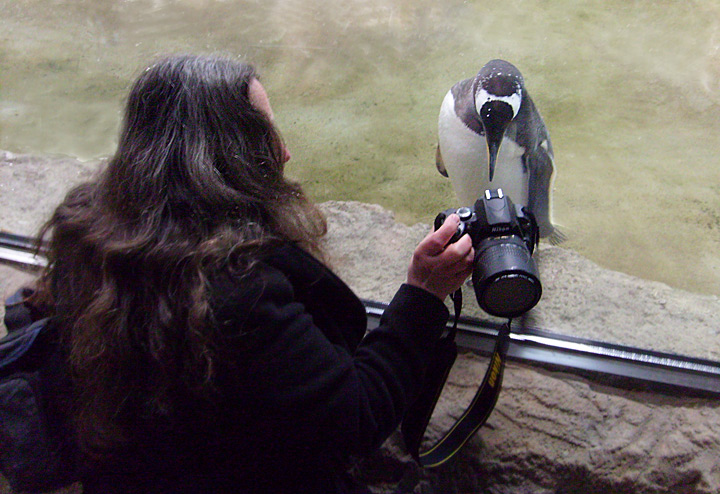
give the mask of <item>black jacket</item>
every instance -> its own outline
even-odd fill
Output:
[[[111,492],[203,493],[207,492],[268,493],[305,493],[362,492],[344,475],[350,458],[373,453],[397,426],[409,404],[418,395],[429,355],[449,316],[444,304],[428,292],[408,285],[402,285],[382,318],[379,327],[366,334],[366,315],[362,303],[341,280],[307,253],[291,244],[276,248],[243,277],[226,270],[211,279],[213,308],[218,328],[227,338],[230,363],[218,369],[218,385],[223,398],[220,406],[211,407],[200,403],[189,403],[183,420],[161,421],[141,425],[143,441],[119,459],[86,473],[84,493]]]

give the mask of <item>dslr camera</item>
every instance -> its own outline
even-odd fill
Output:
[[[534,216],[527,208],[516,205],[503,193],[502,189],[486,190],[484,196],[477,200],[472,207],[461,207],[457,209],[448,209],[438,214],[434,222],[435,230],[439,228],[450,214],[457,213],[461,221],[450,243],[456,242],[465,233],[470,235],[475,252],[475,256],[472,277],[472,283],[478,303],[485,312],[491,315],[508,318],[519,316],[534,307],[541,298],[542,288],[537,267],[532,255],[539,240],[539,231]]]

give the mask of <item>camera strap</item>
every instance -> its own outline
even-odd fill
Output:
[[[444,463],[457,453],[488,419],[496,403],[501,387],[506,357],[510,340],[510,320],[502,326],[498,335],[488,369],[472,401],[461,416],[449,430],[427,451],[420,452],[422,440],[449,374],[457,355],[457,347],[455,341],[458,321],[462,305],[462,292],[458,290],[451,295],[454,304],[455,314],[454,322],[451,330],[439,340],[433,359],[428,369],[422,393],[411,406],[404,418],[401,429],[407,448],[415,460],[424,467],[436,467]]]

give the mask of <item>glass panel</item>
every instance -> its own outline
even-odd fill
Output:
[[[720,287],[720,169],[717,157],[720,146],[720,13],[715,1],[682,2],[616,1],[598,3],[509,1],[504,3],[424,0],[338,2],[329,0],[223,1],[199,0],[0,0],[0,149],[17,153],[60,154],[91,160],[112,153],[124,96],[138,70],[158,55],[173,52],[223,52],[252,61],[260,70],[280,127],[294,156],[287,172],[301,181],[316,201],[349,200],[381,204],[405,224],[430,223],[440,210],[460,206],[449,181],[435,171],[438,113],[443,96],[455,82],[474,76],[483,64],[494,57],[509,60],[523,72],[527,89],[547,123],[555,152],[557,172],[553,199],[555,220],[569,236],[559,250],[544,246],[538,255],[545,291],[534,320],[545,329],[720,360],[717,329]],[[602,281],[605,274],[597,266],[669,285],[637,285],[628,277],[619,291],[595,298],[588,289]],[[570,304],[578,310],[572,317],[558,311]],[[637,305],[630,311],[619,306],[630,297]],[[687,327],[687,313],[695,314],[692,327]],[[558,267],[546,270],[551,257]],[[5,218],[1,227],[16,226]]]

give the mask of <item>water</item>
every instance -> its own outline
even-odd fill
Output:
[[[429,223],[439,210],[458,205],[448,182],[435,171],[436,118],[443,96],[453,83],[473,75],[490,58],[505,58],[521,68],[529,91],[550,128],[558,170],[554,197],[555,219],[570,234],[565,246],[606,267],[700,293],[720,295],[720,117],[720,6],[713,0],[691,2],[613,1],[534,1],[480,2],[412,0],[277,0],[273,1],[149,0],[0,0],[0,149],[30,153],[58,153],[88,159],[112,153],[124,95],[139,70],[157,55],[175,52],[221,52],[252,61],[260,70],[280,127],[294,156],[287,172],[302,181],[315,200],[341,199],[377,203],[395,211],[400,221]]]

